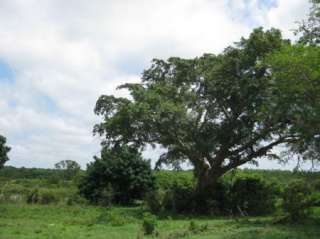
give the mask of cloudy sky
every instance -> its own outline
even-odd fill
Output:
[[[308,0],[89,0],[0,0],[0,134],[5,135],[11,148],[9,165],[31,167],[51,167],[58,161],[67,159],[76,160],[84,167],[99,150],[99,138],[92,136],[92,126],[100,120],[92,113],[95,102],[101,94],[125,95],[127,92],[116,91],[114,87],[125,82],[138,82],[142,71],[149,65],[152,58],[167,58],[171,56],[188,57],[199,56],[206,52],[219,53],[230,44],[249,34],[254,27],[263,26],[267,28],[274,27],[282,29],[285,36],[289,38],[294,37],[290,30],[295,28],[295,22],[304,18],[309,9]],[[265,168],[283,167],[269,162],[262,162],[261,166]],[[145,155],[151,158],[156,158],[159,152],[148,150]]]

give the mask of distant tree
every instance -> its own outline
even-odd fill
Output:
[[[104,148],[101,153],[101,158],[95,157],[95,161],[89,164],[87,169],[87,173],[80,184],[80,193],[86,198],[93,203],[98,203],[104,200],[105,191],[111,187],[113,195],[112,194],[113,202],[123,204],[129,204],[136,199],[141,199],[144,193],[154,188],[154,177],[150,166],[150,162],[143,159],[140,154],[136,149],[126,146],[116,147],[112,149]]]
[[[6,145],[6,138],[0,135],[0,169],[4,166],[5,162],[9,160],[9,158],[7,154],[10,150],[11,148],[7,146]]]
[[[103,116],[103,122],[94,126],[94,132],[104,136],[102,144],[108,147],[129,144],[133,147],[142,148],[148,144],[161,146],[167,149],[157,162],[176,166],[186,161],[192,164],[197,181],[196,191],[201,195],[213,191],[219,178],[228,171],[246,163],[257,163],[259,158],[280,159],[271,149],[280,145],[296,148],[295,153],[304,154],[308,148],[300,147],[311,141],[316,144],[319,140],[319,114],[320,78],[316,76],[319,69],[318,58],[310,58],[307,65],[294,64],[294,69],[290,68],[289,52],[285,50],[274,58],[288,67],[284,72],[271,62],[265,62],[266,58],[290,46],[290,41],[282,39],[280,31],[273,29],[266,31],[258,27],[249,37],[225,49],[223,53],[218,55],[206,54],[201,57],[193,59],[170,58],[166,61],[155,59],[151,67],[143,72],[142,83],[134,84],[126,84],[119,87],[129,90],[131,99],[102,94],[96,103],[95,114]],[[295,53],[304,49],[293,49]],[[292,76],[293,70],[298,75]]]
[[[80,170],[80,165],[76,162],[72,160],[63,160],[55,164],[55,169],[59,170],[63,170],[64,172],[64,178],[69,180],[73,178],[77,175]]]

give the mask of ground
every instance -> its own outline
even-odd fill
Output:
[[[106,209],[98,207],[88,206],[35,205],[2,203],[0,206],[0,239],[88,239],[92,238],[99,239],[123,239],[152,238],[149,236],[143,236],[141,214],[142,210],[138,207],[132,208],[118,208]],[[214,217],[210,218],[190,217],[168,218],[158,220],[157,230],[158,234],[157,238],[161,238],[166,239],[170,238],[209,239],[244,239],[256,238],[263,239],[282,239],[286,238],[295,239],[316,239],[320,238],[320,226],[319,218],[301,225],[276,225],[272,223],[272,218],[240,218]],[[206,230],[193,232],[189,229],[191,220],[197,225],[207,225]],[[320,215],[320,211],[318,208],[315,215]]]

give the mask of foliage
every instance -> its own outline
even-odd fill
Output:
[[[87,175],[82,180],[79,187],[80,193],[92,203],[99,203],[102,199],[106,191],[105,190],[111,185],[113,193],[112,198],[115,203],[125,204],[129,204],[133,202],[133,200],[142,198],[145,192],[151,190],[154,186],[154,177],[151,170],[149,161],[143,160],[140,153],[136,149],[126,146],[112,149],[104,148],[101,153],[101,158],[95,158],[95,161],[89,164],[87,170]]]
[[[28,195],[27,196],[27,203],[31,204],[38,203],[39,201],[39,194],[38,189],[33,189],[35,190],[30,191]]]
[[[299,28],[294,32],[298,35],[301,35],[299,41],[301,43],[309,45],[319,45],[320,43],[320,1],[318,0],[308,0],[311,2],[312,6],[309,15],[308,19],[303,21],[299,24]]]
[[[287,144],[289,150],[288,159],[292,158],[291,153],[299,154],[301,159],[308,160],[319,161],[320,152],[320,139],[316,132],[320,131],[319,117],[320,107],[317,103],[320,99],[320,86],[319,82],[320,76],[320,47],[297,45],[284,47],[279,51],[268,57],[266,61],[278,83],[277,88],[274,92],[275,96],[285,91],[289,94],[285,97],[281,97],[281,103],[283,110],[290,110],[290,122],[296,122],[287,130],[292,136],[293,144]]]
[[[0,169],[4,167],[5,162],[9,160],[9,157],[7,155],[11,148],[7,146],[6,145],[6,138],[1,135],[0,136]]]
[[[147,235],[151,235],[155,233],[156,228],[157,224],[157,220],[155,216],[149,213],[145,213],[143,217],[143,225],[142,223],[144,234]]]
[[[80,169],[80,165],[76,162],[72,160],[63,160],[55,164],[55,169],[63,171],[64,179],[66,180],[70,180],[72,179],[79,173]]]
[[[175,181],[167,191],[166,189],[166,193],[163,199],[163,203],[165,210],[177,213],[190,212],[194,211],[193,210],[192,203],[194,192],[193,187],[194,189],[193,184],[187,181]]]
[[[66,205],[70,206],[75,205],[84,205],[88,202],[86,200],[77,193],[74,193],[68,196],[66,201]]]
[[[31,190],[27,196],[26,202],[30,204],[37,204],[35,203],[44,204],[54,204],[58,202],[59,200],[58,196],[52,191],[48,190],[43,190],[33,189],[35,190]]]
[[[298,222],[304,219],[310,213],[309,211],[313,204],[313,198],[311,197],[312,193],[311,187],[304,182],[302,181],[296,181],[288,185],[283,194],[283,206],[284,212],[285,212],[289,215],[289,219],[293,222]]]
[[[231,187],[229,191],[231,199],[232,210],[235,214],[254,215],[261,215],[266,214],[272,212],[275,208],[275,201],[278,189],[275,184],[270,184],[259,178],[250,176],[252,177],[244,177],[236,178]]]
[[[159,190],[154,190],[147,193],[146,194],[144,200],[149,211],[150,211],[155,214],[160,214],[164,212],[166,207],[166,205],[165,200],[167,195],[167,191],[162,189],[157,189]]]
[[[295,153],[304,154],[308,149],[300,146],[319,141],[318,133],[319,119],[319,78],[317,76],[319,56],[310,49],[306,53],[313,57],[303,65],[295,64],[293,70],[298,73],[292,80],[288,70],[282,71],[276,63],[268,62],[264,59],[275,53],[287,64],[291,60],[282,55],[282,48],[289,49],[290,41],[282,39],[280,31],[273,29],[266,31],[259,28],[254,30],[247,39],[243,38],[233,46],[228,47],[219,55],[208,54],[192,59],[170,58],[166,61],[155,59],[151,67],[144,71],[141,84],[126,84],[118,87],[130,91],[131,98],[118,98],[112,95],[101,95],[96,104],[95,113],[103,117],[102,122],[94,126],[94,132],[104,136],[102,144],[111,147],[128,144],[141,148],[149,144],[153,145],[158,144],[166,148],[167,152],[160,157],[158,164],[165,163],[178,168],[181,162],[189,162],[193,167],[197,182],[197,190],[200,194],[212,190],[220,177],[230,170],[248,162],[256,164],[259,157],[280,158],[271,151],[276,145],[290,145]],[[299,63],[305,59],[302,47],[297,59]],[[311,83],[316,86],[309,94]],[[304,73],[309,77],[303,78]],[[310,99],[305,100],[307,94]]]
[[[122,226],[126,224],[130,221],[125,215],[122,215],[115,211],[109,210],[108,210],[101,212],[101,214],[97,217],[96,222],[96,223],[101,224],[109,224],[113,226]]]

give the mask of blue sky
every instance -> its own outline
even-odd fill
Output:
[[[295,28],[295,22],[304,18],[309,6],[305,0],[157,0],[118,1],[52,0],[35,1],[2,0],[0,7],[0,134],[5,135],[12,149],[8,165],[31,167],[52,167],[58,161],[68,159],[76,160],[84,167],[99,151],[100,138],[92,136],[92,126],[100,120],[93,113],[95,101],[102,94],[115,94],[119,96],[127,96],[126,92],[115,90],[116,86],[125,82],[139,82],[141,73],[149,64],[152,58],[167,58],[171,56],[194,57],[208,52],[219,53],[230,44],[249,34],[254,27],[263,26],[267,28],[274,27],[282,29],[285,36],[289,38],[294,37],[290,29]],[[156,160],[162,149],[147,149],[144,156]],[[261,164],[262,168],[284,168],[276,164],[262,160]]]

